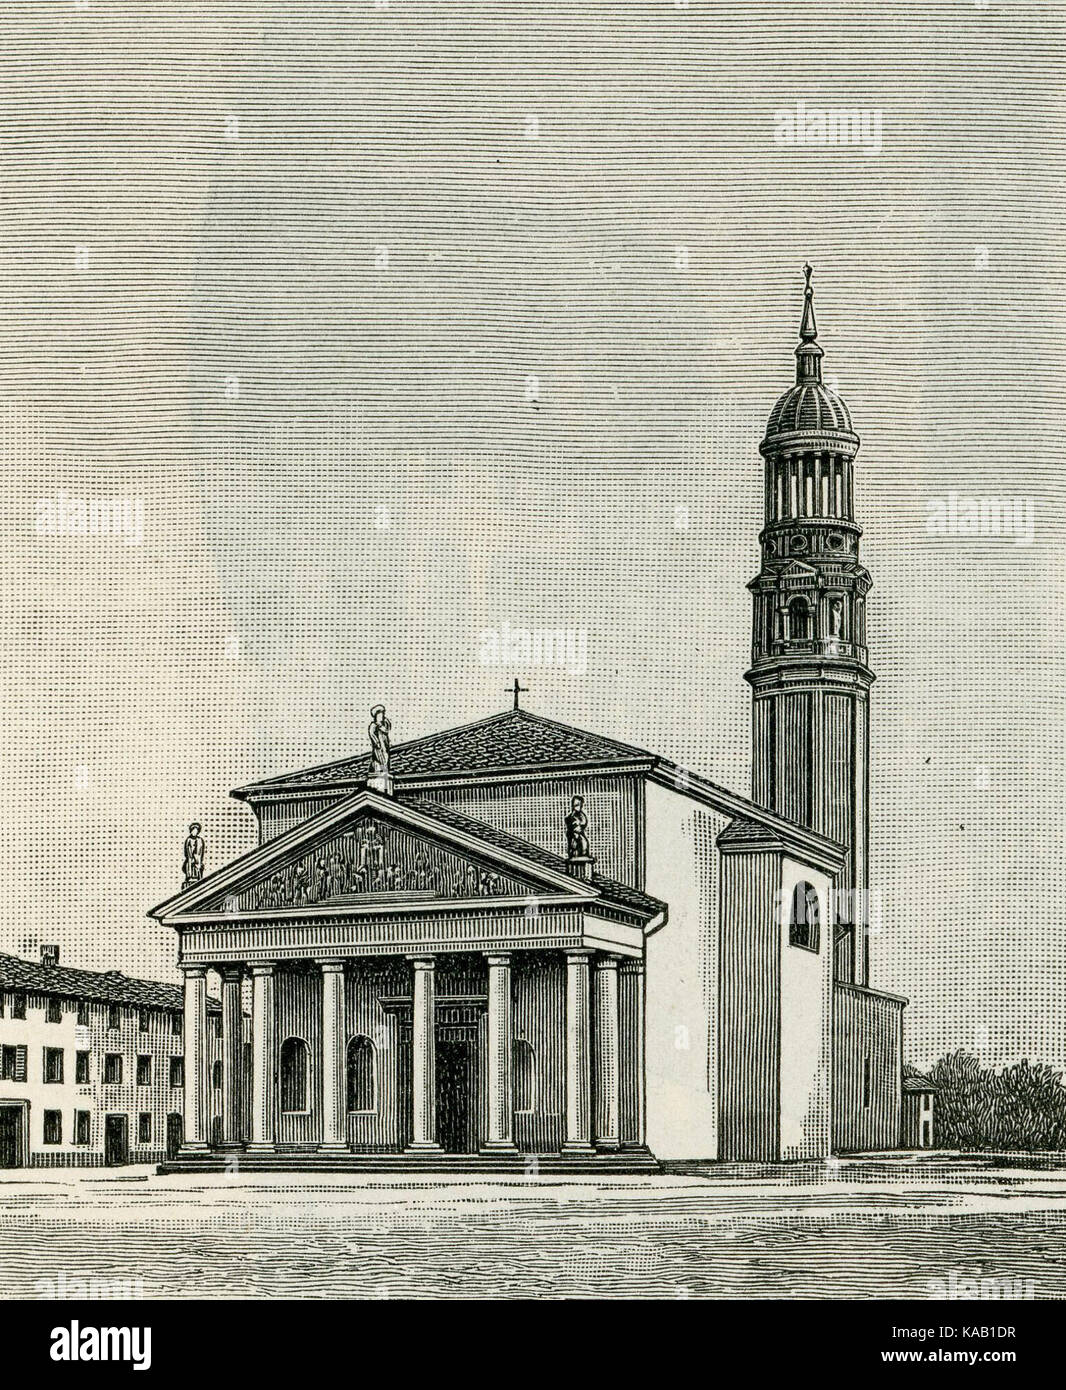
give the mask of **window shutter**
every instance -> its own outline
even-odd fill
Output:
[[[15,1065],[15,1071],[14,1080],[17,1082],[25,1082],[27,1078],[27,1048],[24,1044],[16,1046]]]

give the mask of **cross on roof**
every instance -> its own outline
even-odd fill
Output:
[[[513,679],[513,685],[507,688],[508,693],[513,693],[513,708],[516,712],[520,708],[519,701],[519,697],[520,693],[528,693],[529,688],[520,685],[517,677]]]

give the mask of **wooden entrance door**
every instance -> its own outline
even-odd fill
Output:
[[[181,1147],[183,1140],[183,1118],[181,1114],[173,1112],[167,1115],[166,1128],[166,1153],[168,1159],[173,1158]]]
[[[104,1151],[105,1164],[109,1166],[127,1165],[129,1158],[128,1115],[108,1114],[105,1118]]]
[[[23,1105],[2,1105],[0,1109],[0,1168],[14,1168],[23,1166],[23,1126],[25,1111]]]

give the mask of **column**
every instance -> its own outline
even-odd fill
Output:
[[[435,959],[429,958],[412,958],[413,979],[412,1060],[412,1139],[408,1152],[440,1152],[436,1138],[435,1027]]]
[[[591,951],[586,949],[567,950],[566,1045],[566,1136],[563,1152],[592,1153],[591,1135],[590,1060],[590,995],[589,980]]]
[[[488,977],[487,1039],[488,1131],[482,1150],[492,1152],[515,1151],[513,1136],[513,1019],[511,975],[511,955],[503,953],[487,955]]]
[[[642,1148],[646,1143],[644,961],[628,957],[619,964],[620,1133],[622,1148]]]
[[[322,1135],[319,1151],[346,1152],[346,1102],[345,1071],[346,1054],[344,982],[344,962],[340,960],[319,961],[322,978],[322,1042],[321,1091]]]
[[[208,1148],[207,1102],[209,1094],[209,1056],[207,1030],[207,1011],[206,966],[184,966],[184,1006],[183,1029],[184,1051],[184,1132],[183,1152],[206,1152]]]
[[[276,1053],[274,963],[258,963],[251,966],[252,984],[252,1124],[249,1152],[273,1152],[275,1137],[275,1085]]]
[[[613,1150],[620,1146],[619,1107],[618,957],[600,954],[595,960],[595,1001],[594,1092],[595,1096],[594,1119],[594,1136],[597,1148]]]
[[[239,1147],[241,1143],[241,1083],[242,1041],[241,966],[226,966],[221,969],[222,985],[222,1054],[223,1076],[222,1117],[222,1143],[225,1148]]]

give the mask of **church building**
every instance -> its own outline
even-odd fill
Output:
[[[337,1170],[382,1167],[652,1171],[660,1161],[770,1161],[826,1158],[831,1152],[895,1148],[900,1143],[902,998],[871,988],[868,942],[868,667],[865,602],[871,579],[860,561],[852,476],[859,443],[845,403],[823,383],[808,268],[795,383],[773,407],[763,442],[765,521],[752,597],[753,786],[748,798],[656,754],[518,708],[483,720],[394,746],[384,708],[371,711],[370,752],[237,789],[257,819],[258,845],[205,877],[196,826],[186,846],[186,886],[151,914],[174,929],[184,978],[185,1142],[167,1172],[220,1167],[239,1149],[242,1167]],[[222,977],[222,1132],[209,1129],[211,1047],[208,1028],[208,973]],[[252,1013],[250,1058],[241,1043],[244,1002]]]

